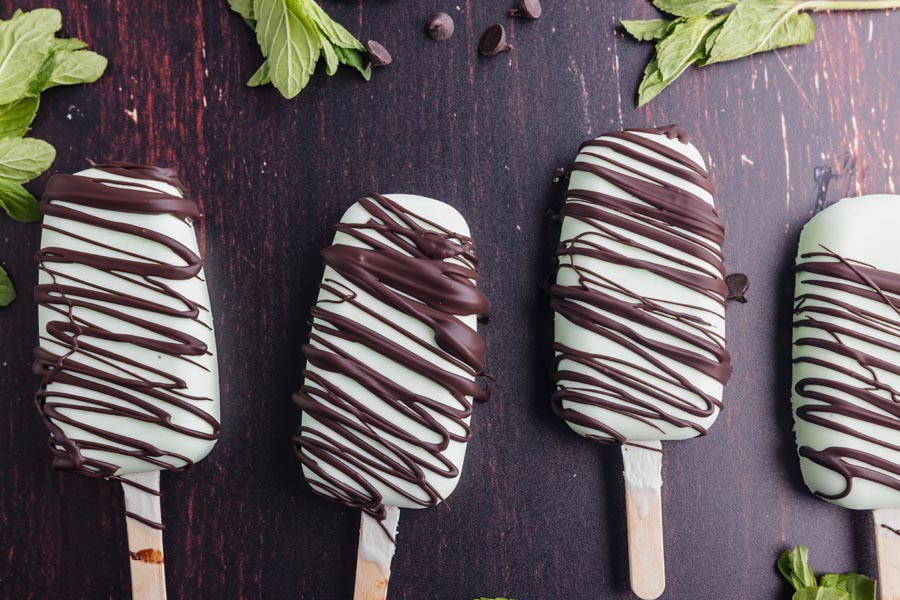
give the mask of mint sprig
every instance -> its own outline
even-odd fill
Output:
[[[76,38],[59,38],[55,36],[62,27],[61,13],[54,9],[36,9],[28,12],[18,10],[7,20],[0,20],[0,207],[14,220],[27,223],[40,220],[41,214],[38,202],[23,185],[36,178],[49,168],[57,153],[51,144],[38,139],[25,137],[37,113],[42,92],[52,87],[94,82],[104,73],[108,61],[102,56],[86,49],[87,44]],[[15,292],[7,273],[0,268],[0,306],[7,306],[15,297]]]
[[[866,576],[858,574],[826,574],[821,576],[817,582],[814,572],[808,563],[808,548],[801,545],[781,554],[776,564],[777,568],[795,590],[792,600],[876,600],[876,581]]]
[[[643,106],[658,95],[691,65],[703,66],[738,59],[755,53],[792,46],[808,44],[815,39],[815,26],[808,12],[843,10],[866,10],[900,8],[900,0],[651,0],[658,9],[676,18],[647,20],[619,20],[625,31],[638,41],[656,41],[656,54],[645,70],[638,92],[637,106]]]
[[[248,82],[249,86],[253,87],[272,83],[285,98],[293,98],[305,88],[315,70],[320,58],[324,58],[326,73],[330,76],[336,73],[340,64],[357,69],[367,81],[371,78],[371,71],[365,59],[365,47],[341,25],[330,18],[314,0],[228,0],[230,5],[256,33],[257,40],[265,60]]]
[[[850,600],[863,600],[874,599],[876,596],[876,581],[864,575],[856,574],[829,574],[823,575],[820,579],[820,585],[829,588],[836,588],[848,593]]]

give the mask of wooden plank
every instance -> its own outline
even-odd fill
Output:
[[[125,159],[175,165],[206,215],[200,226],[215,314],[223,391],[223,437],[210,456],[188,472],[167,476],[165,493],[167,578],[171,597],[346,599],[352,595],[359,513],[321,500],[309,491],[287,446],[300,418],[289,397],[302,381],[300,348],[321,272],[320,250],[331,240],[329,227],[350,203],[369,190],[419,193],[448,200],[465,214],[478,241],[483,285],[495,309],[485,328],[491,370],[500,380],[492,402],[476,407],[461,485],[443,508],[405,513],[400,546],[392,566],[391,590],[398,598],[630,598],[619,454],[616,448],[597,449],[571,432],[549,409],[552,316],[538,285],[546,276],[557,233],[544,217],[559,192],[550,181],[554,168],[570,161],[583,138],[621,127],[679,122],[690,131],[710,164],[727,230],[727,266],[750,275],[749,304],[729,307],[727,325],[735,369],[725,395],[725,410],[706,438],[669,444],[664,469],[666,530],[668,598],[776,599],[786,592],[772,564],[787,545],[807,544],[816,568],[878,575],[870,520],[815,499],[803,487],[794,451],[789,404],[790,269],[797,233],[816,205],[815,166],[839,167],[852,155],[856,168],[828,186],[828,203],[846,193],[895,191],[900,179],[900,80],[900,14],[816,15],[816,43],[688,72],[645,109],[635,110],[631,101],[652,46],[627,40],[615,30],[616,18],[654,18],[651,2],[547,1],[539,21],[506,20],[504,4],[467,1],[428,6],[413,2],[321,2],[355,34],[385,43],[395,60],[366,84],[352,73],[316,74],[311,86],[293,101],[244,85],[262,60],[250,31],[223,1],[0,0],[0,14],[51,4],[63,11],[64,35],[79,35],[111,60],[107,74],[94,85],[52,89],[44,97],[32,134],[53,144],[59,154],[50,172],[81,170],[88,160]],[[118,486],[51,471],[44,427],[31,404],[36,384],[29,368],[38,322],[31,298],[40,230],[0,216],[0,263],[10,272],[21,295],[0,317],[0,598],[123,598],[131,592]],[[504,23],[515,50],[490,59],[477,56],[477,37],[490,22]],[[457,23],[453,38],[438,44],[422,31],[430,10],[447,10]],[[39,194],[46,177],[27,187]]]

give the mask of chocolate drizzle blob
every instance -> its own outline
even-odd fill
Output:
[[[154,186],[160,182],[184,190],[174,170],[127,163],[96,164],[88,175],[54,175],[48,182],[40,205],[44,214],[44,246],[35,254],[41,276],[34,293],[44,321],[32,369],[41,379],[35,402],[48,429],[54,468],[94,478],[117,478],[122,475],[120,461],[146,465],[146,470],[184,470],[208,451],[221,432],[217,419],[210,414],[213,398],[195,395],[185,373],[216,377],[209,366],[215,360],[207,343],[188,332],[211,331],[209,308],[185,291],[195,281],[201,283],[203,261],[195,251],[168,234],[170,227],[155,228],[164,219],[177,219],[179,228],[201,216],[194,202]]]
[[[900,365],[888,357],[900,354],[900,275],[841,255],[820,244],[818,251],[802,253],[795,268],[798,286],[802,283],[804,291],[794,299],[794,365],[808,365],[818,370],[818,376],[799,377],[794,384],[794,392],[801,401],[796,407],[796,418],[834,433],[836,443],[822,445],[825,436],[815,435],[815,445],[799,445],[799,455],[838,475],[844,483],[842,489],[829,493],[819,489],[812,489],[819,497],[834,501],[846,498],[853,492],[854,480],[863,479],[900,492],[900,463],[885,457],[900,454],[900,390],[889,383],[900,375]],[[870,444],[882,449],[882,456],[863,448]]]
[[[551,402],[556,413],[595,442],[612,443],[650,439],[677,439],[705,434],[707,424],[721,407],[721,389],[730,375],[730,361],[722,330],[726,294],[722,249],[725,229],[710,199],[715,190],[704,167],[678,148],[690,140],[679,126],[609,133],[583,144],[571,171],[570,185],[562,211],[563,235],[557,250],[556,282],[549,290],[557,322],[554,365],[556,389]],[[638,439],[628,433],[636,428],[645,432]]]
[[[342,222],[335,226],[339,237],[322,254],[326,267],[317,304],[312,310],[310,342],[302,348],[307,361],[304,384],[293,399],[304,411],[303,423],[293,441],[311,487],[319,494],[383,520],[385,513],[383,491],[388,490],[416,506],[434,506],[443,500],[435,480],[457,478],[460,468],[448,450],[469,440],[472,401],[486,394],[475,378],[483,373],[486,345],[466,317],[487,317],[490,303],[476,286],[478,261],[472,240],[412,211],[416,204],[374,194],[357,203],[365,214],[359,222]]]

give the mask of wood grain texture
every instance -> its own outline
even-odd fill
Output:
[[[900,78],[900,14],[820,14],[815,44],[689,72],[645,109],[633,109],[633,94],[651,49],[615,31],[616,17],[647,18],[654,14],[648,2],[547,1],[540,21],[505,21],[506,2],[322,2],[351,32],[386,43],[395,60],[368,84],[348,71],[328,79],[320,73],[297,99],[287,102],[273,90],[244,87],[261,60],[251,32],[223,1],[0,0],[0,13],[50,4],[63,10],[66,33],[83,37],[111,60],[108,72],[96,85],[47,92],[33,131],[59,150],[51,172],[74,172],[91,160],[122,159],[175,165],[206,215],[200,229],[212,293],[221,363],[223,436],[213,453],[187,474],[162,474],[168,588],[170,597],[345,599],[352,595],[359,515],[312,495],[289,448],[299,415],[289,398],[301,382],[301,348],[321,271],[319,254],[345,207],[370,190],[420,194],[446,200],[465,214],[482,257],[482,287],[494,303],[493,319],[483,330],[498,387],[491,402],[477,406],[463,480],[445,507],[406,512],[392,568],[391,598],[450,600],[506,595],[520,600],[630,598],[620,451],[588,444],[552,414],[549,402],[551,312],[538,284],[548,274],[557,232],[543,217],[562,191],[551,183],[553,168],[571,161],[581,140],[612,129],[678,122],[692,132],[710,167],[727,230],[727,266],[750,275],[749,304],[729,306],[727,317],[734,372],[725,395],[725,410],[706,438],[666,446],[663,501],[667,555],[667,598],[752,600],[788,596],[773,563],[785,546],[807,544],[816,570],[876,572],[870,516],[818,502],[802,485],[792,437],[789,402],[790,272],[800,226],[811,216],[817,193],[815,166],[845,169],[826,194],[829,203],[846,193],[895,192],[900,166]],[[44,428],[33,406],[32,348],[36,345],[37,312],[31,298],[40,230],[0,218],[0,257],[21,294],[0,319],[0,598],[124,598],[130,590],[126,534],[118,485],[52,472]],[[505,22],[514,51],[489,59],[476,55],[478,34],[498,19]],[[424,35],[424,21],[432,10],[447,10],[456,20],[455,36],[435,44]],[[46,178],[28,186],[39,193]]]
[[[625,494],[626,506],[626,521],[628,525],[628,533],[627,537],[629,554],[630,586],[635,595],[644,600],[653,600],[661,596],[665,588],[665,564],[663,540],[663,513],[659,491],[643,489],[639,490],[630,490],[626,488]]]

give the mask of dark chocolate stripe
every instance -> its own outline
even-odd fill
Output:
[[[192,465],[191,458],[114,430],[88,424],[91,415],[105,415],[151,423],[181,435],[206,441],[219,438],[219,424],[202,406],[212,399],[188,395],[188,383],[160,369],[130,359],[126,350],[112,351],[95,343],[101,339],[141,348],[198,366],[196,358],[210,353],[205,342],[181,331],[134,313],[141,311],[203,324],[199,317],[209,309],[176,292],[168,282],[197,278],[204,261],[189,248],[167,235],[96,214],[95,209],[151,215],[172,215],[182,219],[197,219],[201,215],[193,201],[159,191],[145,184],[92,177],[56,174],[48,181],[41,204],[44,215],[58,219],[44,228],[79,242],[93,245],[97,252],[79,251],[64,247],[44,247],[35,255],[40,268],[52,281],[35,287],[35,299],[42,307],[60,316],[50,321],[40,337],[42,343],[52,342],[66,349],[60,353],[42,345],[36,348],[33,371],[42,378],[35,402],[50,432],[49,442],[56,470],[69,470],[88,477],[114,477],[121,465],[85,456],[85,451],[97,451],[140,459],[147,464],[147,470],[164,469],[179,471]],[[145,256],[133,248],[120,249],[109,246],[102,234],[91,240],[66,229],[73,222],[93,226],[105,232],[125,234],[168,249],[178,258],[170,264]],[[126,163],[93,166],[106,173],[181,186],[173,170]],[[107,275],[147,291],[147,297],[134,295],[70,273],[73,264]],[[188,428],[171,421],[174,409],[195,415],[206,425],[201,431]],[[63,428],[77,428],[99,438],[95,441],[67,435]],[[90,313],[112,319],[112,325],[102,327]],[[170,300],[175,307],[154,300],[161,295]],[[112,249],[118,253],[116,257],[103,255]]]
[[[561,242],[557,251],[557,275],[566,268],[577,273],[579,285],[551,285],[551,305],[557,315],[587,331],[605,338],[626,352],[638,355],[649,368],[628,363],[618,356],[593,354],[559,342],[555,343],[554,380],[558,387],[551,400],[556,413],[569,422],[593,430],[587,437],[602,443],[625,443],[627,437],[609,424],[587,416],[581,408],[596,407],[624,416],[662,432],[662,423],[706,433],[698,422],[722,407],[720,399],[704,392],[679,365],[684,365],[723,384],[731,374],[725,340],[713,330],[711,324],[684,305],[664,299],[643,297],[601,270],[591,270],[583,265],[585,258],[652,273],[723,307],[727,293],[721,247],[725,230],[714,207],[700,197],[649,173],[653,168],[713,194],[714,188],[705,169],[687,156],[639,133],[662,135],[687,143],[687,135],[677,126],[612,133],[584,143],[571,170],[592,174],[620,190],[621,196],[570,187],[561,217],[582,221],[591,231]],[[645,327],[678,340],[679,344],[643,337],[636,326]],[[616,250],[612,242],[640,251],[642,259]],[[640,168],[629,167],[622,157],[640,163]],[[599,157],[603,164],[586,161],[581,156]],[[565,368],[563,364],[579,365],[588,372]],[[675,250],[694,259],[681,258],[666,250]],[[644,237],[661,247],[636,240]],[[666,386],[673,386],[680,391],[674,395]]]
[[[465,421],[473,413],[470,398],[484,394],[474,377],[482,373],[486,347],[480,336],[457,317],[469,315],[488,316],[489,302],[475,285],[477,260],[471,239],[430,222],[384,196],[374,194],[359,201],[372,217],[365,223],[339,223],[336,229],[362,243],[364,247],[336,244],[323,251],[324,262],[347,280],[347,285],[325,278],[320,287],[335,298],[320,300],[312,311],[313,321],[309,344],[302,348],[308,364],[305,383],[293,398],[303,411],[317,421],[319,428],[301,427],[294,439],[298,458],[307,469],[323,480],[309,482],[317,493],[367,513],[380,521],[386,515],[380,488],[387,487],[421,506],[433,506],[443,500],[429,479],[436,476],[454,479],[460,471],[443,453],[451,442],[467,442],[471,432]],[[379,370],[378,365],[367,364],[341,348],[341,341],[358,344],[446,389],[455,401],[450,405],[414,393]],[[332,381],[331,374],[350,378],[391,408],[429,432],[431,443],[368,407]],[[433,346],[357,299],[362,292],[428,327],[435,334]],[[404,343],[397,342],[329,308],[344,303],[352,305],[402,335]],[[433,364],[435,357],[446,361],[467,373],[464,377]],[[418,493],[410,493],[396,485],[397,480],[413,485]],[[350,485],[328,472],[332,468],[354,482]],[[425,452],[424,459],[398,441]],[[453,424],[452,430],[441,422],[448,420]]]
[[[826,371],[819,377],[807,377],[797,381],[793,389],[797,396],[808,402],[796,409],[797,419],[900,453],[900,392],[878,378],[878,371],[900,376],[900,365],[872,355],[870,348],[900,354],[900,274],[882,270],[839,255],[823,246],[821,251],[802,254],[795,269],[798,284],[803,283],[806,291],[795,298],[793,327],[812,331],[794,341],[794,364],[809,364],[852,379],[855,383],[829,378]],[[860,477],[900,492],[900,465],[870,452],[835,445],[818,449],[803,445],[799,447],[799,455],[838,474],[846,483],[841,491],[831,494],[813,489],[817,495],[830,500],[846,498],[852,493],[854,480]],[[884,428],[894,434],[875,437],[860,430],[857,425],[866,423]],[[880,315],[861,307],[874,302],[889,307],[891,316]],[[839,363],[840,358],[849,360],[854,367],[846,367]],[[815,348],[815,354],[804,352],[804,348]],[[830,298],[828,293],[841,295],[836,298]]]

